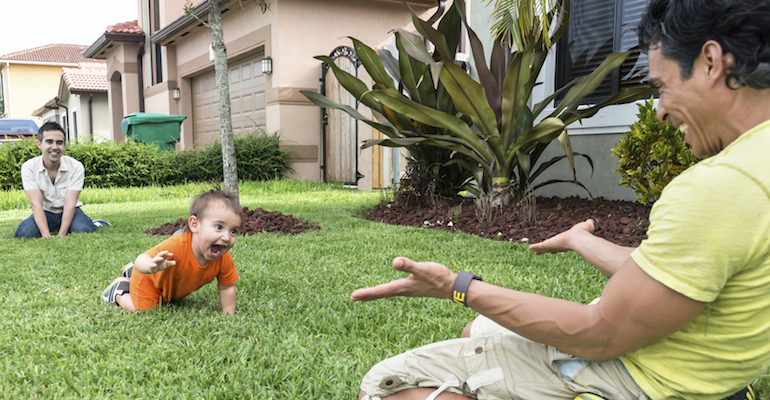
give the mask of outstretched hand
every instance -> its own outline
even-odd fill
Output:
[[[445,266],[434,262],[416,262],[404,257],[396,257],[392,264],[394,269],[411,274],[408,277],[392,281],[388,283],[372,287],[359,289],[353,292],[351,296],[351,301],[367,301],[398,296],[411,297],[431,297],[443,299],[451,298],[452,288],[457,275]]]
[[[173,257],[173,254],[166,250],[162,250],[164,251],[159,252],[156,256],[152,258],[149,266],[148,267],[148,273],[153,274],[166,269],[177,264],[175,260],[169,260],[169,258]]]
[[[529,246],[529,249],[537,255],[549,253],[555,253],[574,250],[574,240],[581,235],[588,233],[592,235],[595,229],[595,225],[593,219],[589,219],[575,225],[570,229],[539,243],[533,244]]]

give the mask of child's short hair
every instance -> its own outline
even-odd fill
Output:
[[[202,220],[206,211],[213,202],[219,201],[227,208],[236,214],[242,221],[243,217],[243,212],[239,202],[238,197],[233,194],[225,192],[221,190],[210,190],[195,197],[192,201],[190,207],[190,216],[195,216]],[[184,231],[189,231],[189,225],[184,227]]]

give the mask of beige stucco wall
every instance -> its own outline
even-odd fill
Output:
[[[106,56],[107,70],[107,79],[109,83],[108,106],[109,112],[110,140],[121,142],[123,137],[120,125],[123,117],[139,110],[139,88],[137,56],[139,49],[138,43],[128,42],[123,43],[117,42],[113,50]]]
[[[76,67],[76,64],[58,65],[40,65],[13,63],[7,64],[3,63],[3,82],[6,86],[6,103],[9,110],[5,110],[9,118],[27,118],[34,119],[39,126],[42,122],[42,118],[32,116],[32,113],[57,95],[63,66]]]
[[[402,3],[374,0],[284,0],[271,2],[270,10],[263,14],[255,2],[235,3],[223,17],[223,28],[229,63],[260,54],[273,58],[273,73],[266,76],[266,132],[280,132],[284,146],[301,148],[305,157],[294,165],[295,172],[291,177],[302,180],[321,180],[321,140],[320,109],[301,95],[300,90],[320,90],[321,62],[312,58],[317,55],[327,55],[340,45],[353,46],[347,36],[353,36],[375,49],[392,42],[392,29],[401,28],[412,30],[411,15]],[[164,79],[174,84],[159,84],[145,89],[145,112],[179,114],[189,117],[182,125],[180,148],[190,147],[194,144],[192,99],[190,83],[193,78],[213,70],[213,62],[209,60],[210,31],[202,27],[194,29],[184,37],[178,37],[164,47]],[[372,188],[372,149],[359,152],[359,171],[367,177],[359,181],[359,189]],[[183,0],[165,0],[161,6],[161,19],[165,25],[172,22],[182,13]],[[411,6],[426,20],[434,10],[428,8],[433,2],[419,1]],[[359,141],[371,138],[373,133],[368,125],[359,123]],[[169,93],[177,85],[181,90],[181,100],[173,100]],[[361,68],[358,76],[370,85],[365,70]],[[363,105],[359,110],[367,116],[369,111]],[[306,156],[314,151],[316,156]]]
[[[66,106],[67,110],[61,109],[62,113],[67,112],[67,128],[70,140],[75,140],[75,130],[77,127],[77,138],[78,142],[87,142],[92,141],[96,143],[112,140],[110,134],[109,105],[106,93],[91,93],[74,94],[65,89],[59,94],[60,102]],[[77,113],[77,121],[73,120],[73,113]],[[90,125],[93,119],[93,131]],[[89,100],[91,103],[89,108]]]

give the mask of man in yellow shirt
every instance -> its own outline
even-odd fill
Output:
[[[482,314],[465,330],[462,339],[437,343],[380,362],[363,379],[360,397],[371,399],[476,399],[570,399],[585,391],[610,399],[682,399],[719,400],[739,391],[770,368],[770,165],[765,157],[770,147],[770,3],[764,0],[651,0],[638,28],[641,48],[649,55],[649,82],[659,89],[658,117],[685,131],[685,139],[698,157],[713,156],[691,168],[669,184],[651,211],[648,238],[637,249],[618,246],[592,235],[593,221],[586,221],[561,234],[529,248],[538,254],[573,251],[610,277],[599,301],[585,305],[494,286],[464,272],[456,274],[440,264],[395,258],[393,268],[412,274],[407,278],[352,293],[353,302],[397,296],[450,298]]]

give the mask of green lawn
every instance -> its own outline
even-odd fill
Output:
[[[42,240],[19,240],[12,237],[19,222],[30,214],[23,192],[0,192],[0,244],[3,256],[0,262],[0,398],[327,399],[356,399],[361,376],[376,362],[414,347],[456,337],[475,313],[444,300],[399,298],[366,303],[350,303],[352,290],[403,277],[389,266],[393,257],[400,255],[437,262],[483,275],[486,282],[586,303],[599,295],[607,279],[573,254],[535,257],[523,245],[491,241],[467,235],[373,223],[353,216],[361,207],[375,205],[382,196],[378,191],[364,192],[331,185],[283,181],[241,184],[241,205],[275,211],[320,224],[323,229],[294,236],[263,234],[239,238],[231,252],[241,277],[237,285],[238,313],[231,318],[221,313],[215,284],[208,285],[176,305],[138,313],[123,312],[100,301],[101,290],[117,275],[119,268],[162,239],[141,232],[187,215],[190,199],[209,187],[202,185],[132,189],[86,189],[81,195],[87,215],[109,221],[114,225],[94,233]]]

